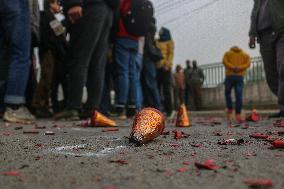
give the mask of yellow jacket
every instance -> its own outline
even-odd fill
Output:
[[[232,47],[230,51],[226,52],[223,59],[223,63],[225,67],[227,76],[234,75],[239,76],[243,76],[246,74],[246,70],[250,67],[251,62],[250,60],[250,56],[237,47]]]
[[[172,68],[173,64],[174,52],[174,42],[171,40],[167,41],[157,41],[157,46],[161,51],[162,54],[164,58],[158,63],[157,67],[160,68],[167,66],[168,68]]]

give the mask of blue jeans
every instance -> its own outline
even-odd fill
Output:
[[[143,63],[143,55],[139,53],[138,53],[136,58],[137,70],[137,86],[136,84],[137,90],[137,102],[136,104],[137,110],[141,110],[143,105],[143,96],[141,82],[141,74]]]
[[[236,107],[235,108],[236,114],[240,114],[242,109],[243,94],[244,78],[241,76],[226,76],[225,83],[225,95],[227,107],[229,109],[233,109],[233,104],[231,94],[232,89],[234,88],[235,92],[236,103]]]
[[[115,74],[116,98],[117,107],[123,108],[127,105],[131,108],[136,108],[137,102],[137,76],[138,74],[136,60],[138,48],[138,42],[128,39],[124,38],[120,38],[116,40],[114,52],[115,56],[115,71],[114,69]]]
[[[5,82],[5,96],[0,96],[0,99],[3,103],[3,97],[6,104],[25,104],[25,94],[27,82],[29,74],[30,62],[29,57],[30,59],[31,36],[30,19],[29,8],[27,0],[0,0],[0,58],[4,51],[5,47],[7,50],[5,53],[8,58],[8,61],[0,61],[1,67],[0,74],[8,75],[7,76],[4,81],[0,81],[1,83]],[[0,87],[4,87],[2,84]]]
[[[153,61],[152,61],[148,58],[144,57],[143,64],[143,68],[142,73],[143,77],[143,87],[145,106],[156,108],[156,109],[161,110],[161,103],[160,94],[158,89],[157,78],[157,72],[156,67]]]

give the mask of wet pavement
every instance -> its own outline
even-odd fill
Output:
[[[132,121],[121,122],[118,131],[109,131],[104,128],[81,128],[80,123],[58,122],[43,120],[34,125],[21,125],[0,123],[0,189],[20,189],[30,188],[35,189],[55,189],[59,188],[74,189],[80,188],[87,189],[121,188],[144,189],[155,188],[171,189],[175,188],[194,189],[215,189],[228,188],[232,189],[249,188],[244,182],[247,179],[271,179],[274,189],[284,189],[284,150],[271,148],[271,144],[264,139],[251,138],[250,135],[258,132],[276,137],[283,138],[284,127],[277,127],[273,125],[273,121],[264,120],[259,123],[253,123],[237,125],[227,123],[221,119],[212,119],[194,118],[192,128],[177,128],[173,126],[173,122],[168,122],[164,134],[149,144],[139,147],[128,143],[128,137],[130,133]],[[211,162],[213,166],[203,165],[204,161]],[[182,131],[181,136],[176,137],[177,133],[172,131]]]

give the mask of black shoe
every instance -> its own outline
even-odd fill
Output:
[[[93,111],[89,109],[85,109],[81,111],[79,115],[80,119],[84,119],[82,120],[87,119],[92,117],[92,115]]]
[[[55,120],[59,120],[72,121],[78,121],[80,120],[78,111],[76,110],[65,110],[61,112],[56,114],[54,117]]]
[[[280,111],[279,113],[273,114],[268,117],[268,118],[272,119],[277,118],[284,118],[284,111]]]

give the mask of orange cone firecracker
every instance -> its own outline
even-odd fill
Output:
[[[256,109],[254,109],[251,114],[251,115],[248,116],[246,120],[249,121],[255,122],[259,122],[261,118],[259,113],[258,113]]]
[[[191,126],[189,118],[186,107],[183,103],[179,108],[179,109],[176,122],[176,126],[179,127],[189,127]]]
[[[91,126],[94,127],[115,127],[117,126],[116,122],[106,117],[97,111],[94,111],[91,119]]]
[[[164,130],[165,126],[165,119],[162,113],[159,111],[153,108],[146,108],[139,112],[135,117],[130,138],[130,142],[132,142],[141,145],[149,142],[161,135]]]

